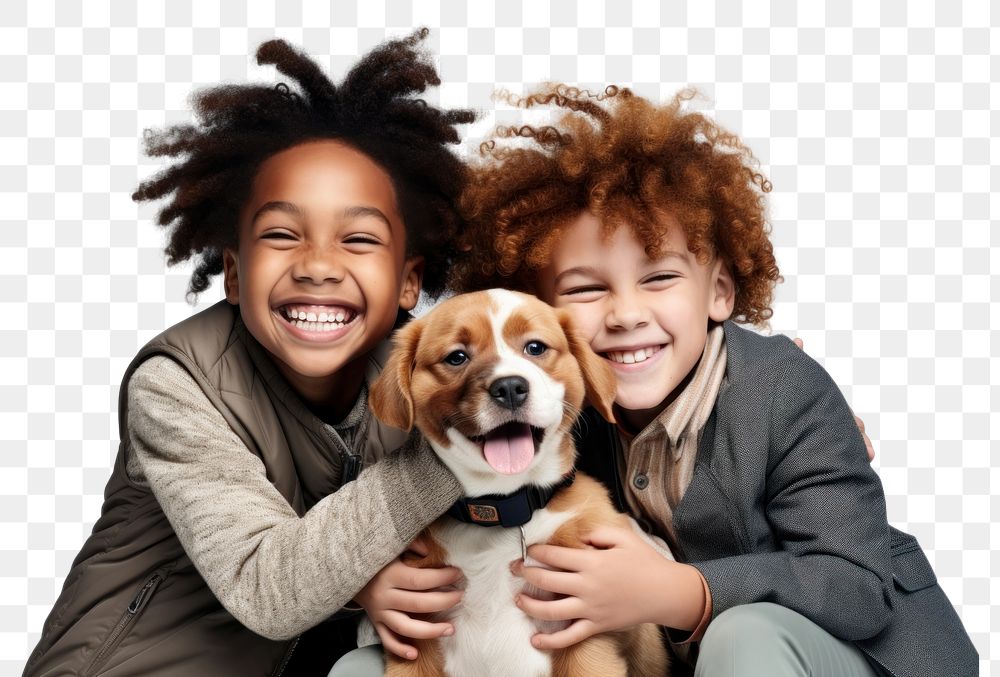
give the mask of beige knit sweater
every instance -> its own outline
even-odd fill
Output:
[[[263,463],[244,445],[184,368],[165,356],[153,356],[139,367],[128,383],[128,429],[134,451],[126,468],[132,480],[148,483],[191,560],[225,608],[251,630],[271,639],[291,638],[329,617],[349,602],[377,571],[405,548],[414,537],[461,495],[460,485],[425,443],[369,465],[357,479],[317,503],[301,519],[266,477]],[[347,419],[357,418],[357,409]]]

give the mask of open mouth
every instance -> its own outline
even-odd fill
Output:
[[[652,357],[662,349],[665,345],[655,345],[635,350],[623,351],[611,351],[600,353],[604,358],[616,363],[623,364],[632,364],[644,362]]]
[[[278,309],[281,316],[290,324],[301,330],[316,332],[331,332],[344,327],[351,323],[358,315],[357,311],[346,307],[333,306],[289,304],[282,306]]]
[[[516,475],[526,470],[531,463],[544,435],[544,430],[516,421],[503,424],[482,436],[470,438],[480,444],[486,461],[492,469],[501,474],[508,475]]]

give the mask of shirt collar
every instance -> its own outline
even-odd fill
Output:
[[[726,354],[724,330],[721,324],[716,324],[709,330],[704,350],[692,377],[681,393],[652,421],[632,439],[633,445],[652,435],[666,435],[675,459],[682,453],[681,441],[689,434],[697,434],[710,415],[712,410],[726,371]]]

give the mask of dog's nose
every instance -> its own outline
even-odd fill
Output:
[[[517,376],[510,376],[497,379],[489,386],[489,392],[492,398],[502,406],[511,410],[515,410],[524,404],[528,396],[529,388],[528,382],[523,377]]]

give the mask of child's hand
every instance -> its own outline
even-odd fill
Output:
[[[375,575],[356,597],[355,601],[365,609],[385,648],[401,658],[412,660],[418,656],[418,650],[404,641],[409,638],[428,639],[453,634],[455,628],[449,623],[435,623],[414,618],[410,614],[431,613],[444,611],[453,607],[461,600],[462,592],[458,590],[439,590],[458,581],[461,577],[461,571],[454,567],[432,568],[417,568],[404,563],[401,558],[396,558]],[[409,550],[421,556],[427,556],[426,546],[418,539],[409,546]]]
[[[873,461],[875,456],[874,448],[871,440],[866,432],[864,421],[856,415],[854,415],[855,422],[862,436],[866,449],[866,451],[869,462]],[[799,348],[804,350],[804,341],[800,338],[794,338],[793,341]]]
[[[532,638],[533,647],[545,650],[565,648],[596,634],[647,622],[654,622],[682,630],[694,629],[700,619],[706,602],[700,573],[691,566],[674,562],[663,557],[630,529],[603,527],[594,531],[585,541],[594,549],[582,549],[536,544],[528,549],[529,556],[554,570],[515,563],[512,570],[527,582],[561,597],[551,601],[541,601],[521,592],[516,598],[517,606],[530,616],[542,620],[572,622],[566,629],[551,634],[539,633]]]

